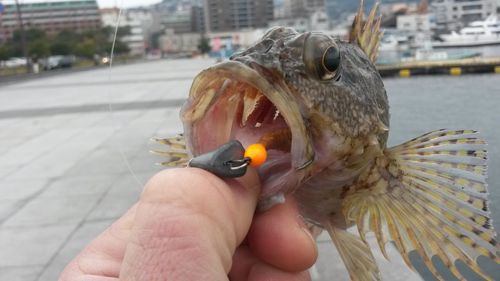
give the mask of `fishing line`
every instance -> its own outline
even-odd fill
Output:
[[[112,71],[114,56],[115,46],[118,32],[121,21],[122,14],[123,8],[122,9],[123,4],[123,0],[121,0],[115,27],[112,44],[110,52],[110,56],[108,72],[108,81],[111,85]],[[125,154],[122,146],[120,141],[117,142],[117,147],[122,159],[131,175],[132,175],[135,181],[139,184],[141,188],[144,186],[144,183],[138,178]],[[114,117],[114,112],[111,101],[112,100],[111,95],[109,90],[107,91],[108,97],[108,108],[110,115],[111,124],[115,132],[118,132],[119,128],[120,128]]]

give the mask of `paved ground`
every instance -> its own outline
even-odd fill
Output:
[[[163,61],[116,67],[111,72],[101,69],[29,81],[0,87],[0,228],[0,280],[18,281],[55,280],[67,262],[73,257],[93,238],[107,227],[136,201],[145,181],[160,169],[153,164],[160,159],[147,153],[152,146],[148,139],[152,136],[168,136],[180,132],[181,127],[177,117],[179,108],[187,93],[192,78],[200,69],[210,65],[212,61]],[[323,235],[319,243],[320,259],[313,270],[317,280],[349,280],[333,247]],[[421,280],[418,276],[401,265],[401,259],[392,251],[392,264],[382,259],[379,252],[375,251],[386,280]],[[113,112],[109,111],[110,102]]]

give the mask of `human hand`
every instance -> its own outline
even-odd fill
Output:
[[[314,240],[301,220],[294,202],[291,198],[284,204],[279,205],[264,213],[254,214],[260,189],[260,185],[255,171],[251,170],[243,178],[224,181],[209,173],[198,169],[184,168],[164,171],[155,176],[147,183],[139,202],[81,252],[66,268],[61,275],[60,281],[66,281],[157,280],[264,280],[287,281],[310,280],[307,269],[314,264],[317,256],[317,249]]]

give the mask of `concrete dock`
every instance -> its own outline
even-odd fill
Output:
[[[457,76],[465,74],[495,73],[500,74],[500,57],[495,58],[472,58],[456,60],[417,61],[402,62],[400,63],[384,65],[378,65],[377,67],[382,77],[393,77],[391,76],[407,77],[419,75],[448,75]]]

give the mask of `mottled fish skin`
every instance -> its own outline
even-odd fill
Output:
[[[258,69],[268,77],[275,77],[274,83],[286,83],[289,93],[301,107],[302,117],[306,121],[316,148],[317,155],[310,174],[311,180],[302,184],[303,192],[297,192],[299,201],[306,198],[302,205],[312,220],[321,220],[312,213],[322,215],[326,213],[339,212],[340,204],[332,204],[334,200],[340,199],[345,183],[354,180],[361,170],[355,163],[359,162],[365,165],[385,148],[388,135],[389,119],[389,108],[387,96],[381,77],[373,64],[364,52],[357,46],[337,38],[328,37],[320,33],[298,33],[293,28],[278,27],[268,31],[258,43],[243,52],[233,55],[230,59]],[[321,80],[311,76],[305,67],[303,55],[306,42],[312,36],[318,36],[322,45],[316,46],[320,50],[325,50],[333,44],[339,47],[341,57],[341,67],[337,70],[336,79]],[[317,206],[324,203],[324,209],[306,210],[311,205]],[[339,182],[338,178],[349,177]],[[328,188],[323,184],[328,182]]]
[[[389,107],[386,92],[381,78],[376,68],[364,52],[358,47],[337,38],[330,38],[331,41],[325,39],[324,46],[318,46],[319,49],[329,47],[331,42],[336,43],[340,50],[341,58],[341,67],[338,71],[338,78],[323,81],[310,77],[305,68],[302,57],[304,49],[305,40],[312,35],[323,35],[319,33],[298,33],[293,28],[277,27],[267,32],[259,43],[243,52],[234,55],[231,59],[250,65],[256,64],[282,78],[293,92],[289,93],[299,100],[304,107],[303,112],[306,119],[313,118],[319,115],[324,118],[324,122],[318,125],[316,130],[334,130],[343,135],[354,138],[362,138],[374,133],[379,135],[383,145],[387,138],[387,131],[380,131],[380,122],[388,128],[389,122]]]

